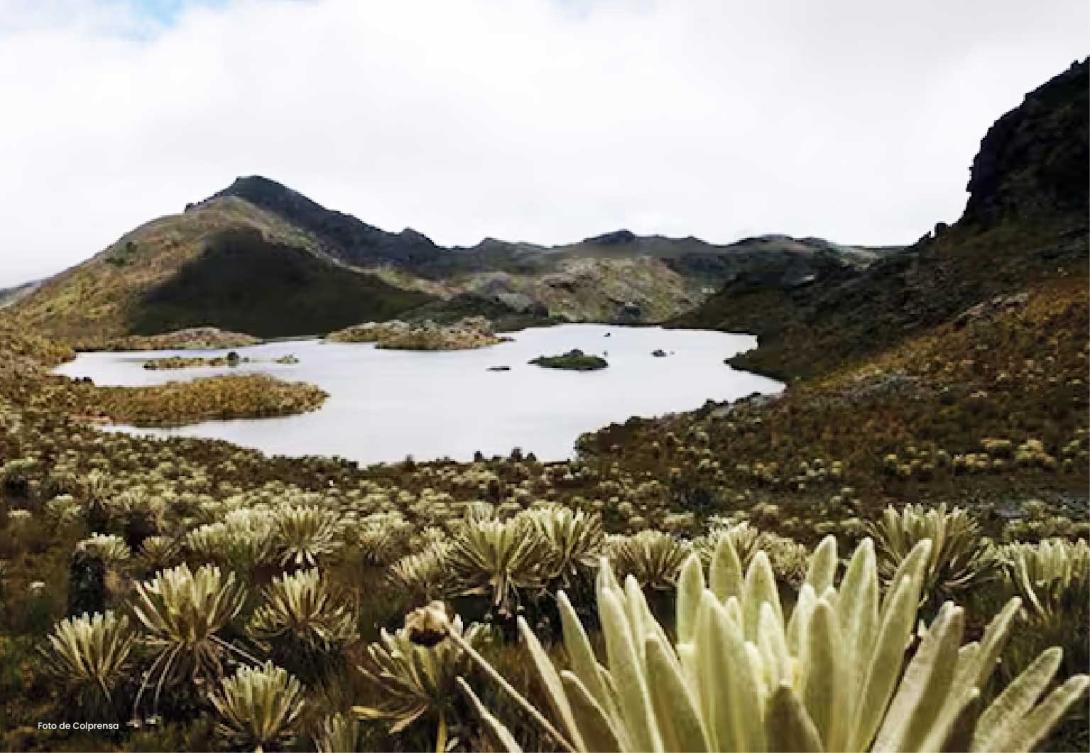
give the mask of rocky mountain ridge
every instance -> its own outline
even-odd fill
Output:
[[[869,265],[890,250],[838,245],[821,239],[768,235],[717,246],[693,237],[638,236],[624,229],[558,247],[487,239],[472,247],[440,247],[416,230],[389,233],[341,212],[330,210],[286,186],[261,176],[248,176],[177,214],[156,219],[132,231],[90,260],[47,280],[10,308],[14,316],[45,333],[88,347],[129,335],[148,335],[206,325],[265,337],[321,334],[365,321],[392,319],[449,321],[484,314],[503,327],[558,321],[657,322],[674,317],[704,301],[715,289],[742,276],[786,289]]]

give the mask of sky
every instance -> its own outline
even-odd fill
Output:
[[[770,0],[507,0],[0,0],[0,287],[50,275],[94,254],[140,223],[182,208],[225,187],[238,175],[263,174],[385,230],[413,227],[443,245],[471,245],[486,237],[559,244],[621,228],[726,243],[751,234],[780,233],[871,245],[911,243],[939,221],[954,221],[964,207],[969,165],[988,126],[1034,88],[1087,53],[1088,7],[1084,0],[913,0],[909,2]]]

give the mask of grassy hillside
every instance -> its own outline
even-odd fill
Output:
[[[204,251],[171,278],[143,293],[128,322],[131,333],[147,334],[207,324],[264,337],[316,334],[363,321],[388,319],[431,300],[427,295],[390,286],[375,277],[336,265],[302,248],[268,241],[254,229],[226,230],[206,239]]]
[[[21,322],[43,333],[83,345],[95,345],[122,335],[155,333],[184,327],[209,325],[263,336],[317,333],[371,318],[387,318],[431,300],[426,294],[398,289],[368,274],[347,268],[324,255],[311,237],[263,210],[235,197],[204,202],[180,214],[157,219],[127,234],[94,258],[49,280],[10,309]]]
[[[34,291],[40,283],[37,280],[12,287],[0,290],[0,309],[10,306]]]

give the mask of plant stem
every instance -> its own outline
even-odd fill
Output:
[[[551,736],[569,753],[578,753],[577,749],[525,698],[482,656],[465,640],[453,630],[448,629],[447,636],[452,640],[494,681],[504,690]]]
[[[436,753],[445,753],[447,743],[448,731],[444,712],[440,710],[438,724],[436,745],[435,749]]]

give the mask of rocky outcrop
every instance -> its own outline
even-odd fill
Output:
[[[1003,300],[1033,287],[1062,279],[1087,276],[1088,92],[1090,81],[1087,62],[1083,60],[1026,96],[1021,106],[1001,117],[986,135],[974,163],[965,214],[953,225],[942,223],[909,249],[882,256],[864,269],[829,267],[811,281],[804,277],[780,278],[781,284],[769,285],[771,278],[747,274],[731,281],[699,308],[672,321],[672,325],[749,332],[759,337],[759,348],[731,359],[731,364],[785,379],[827,372],[853,359],[888,348],[918,333],[951,320],[985,302]]]
[[[1087,111],[1090,100],[1087,83],[1088,60],[1084,59],[1027,95],[1020,106],[999,118],[988,131],[973,162],[967,189],[970,195],[962,221],[993,224],[1010,215],[1027,216],[1069,208],[1085,211],[1088,204],[1087,166],[1090,156]]]
[[[482,317],[469,317],[449,325],[441,325],[431,321],[409,323],[398,320],[386,322],[368,322],[330,333],[325,339],[330,342],[353,343],[375,342],[378,349],[407,350],[450,350],[473,349],[493,345],[510,339],[496,335],[490,322]]]
[[[406,229],[399,233],[391,233],[365,223],[351,215],[328,209],[305,196],[273,180],[257,175],[237,178],[231,185],[213,197],[235,196],[276,215],[312,235],[325,252],[348,263],[362,265],[391,262],[412,266],[434,261],[444,251],[424,235],[411,229]]]
[[[244,363],[249,363],[251,359],[239,356],[234,350],[224,356],[206,357],[197,356],[191,357],[172,356],[161,358],[149,359],[143,363],[142,368],[146,370],[175,370],[193,368],[205,368],[234,367]]]
[[[107,350],[130,350],[135,351],[177,349],[215,349],[243,347],[260,343],[258,338],[243,333],[227,331],[212,327],[199,327],[174,331],[156,335],[142,336],[132,336],[115,339],[108,344]]]

